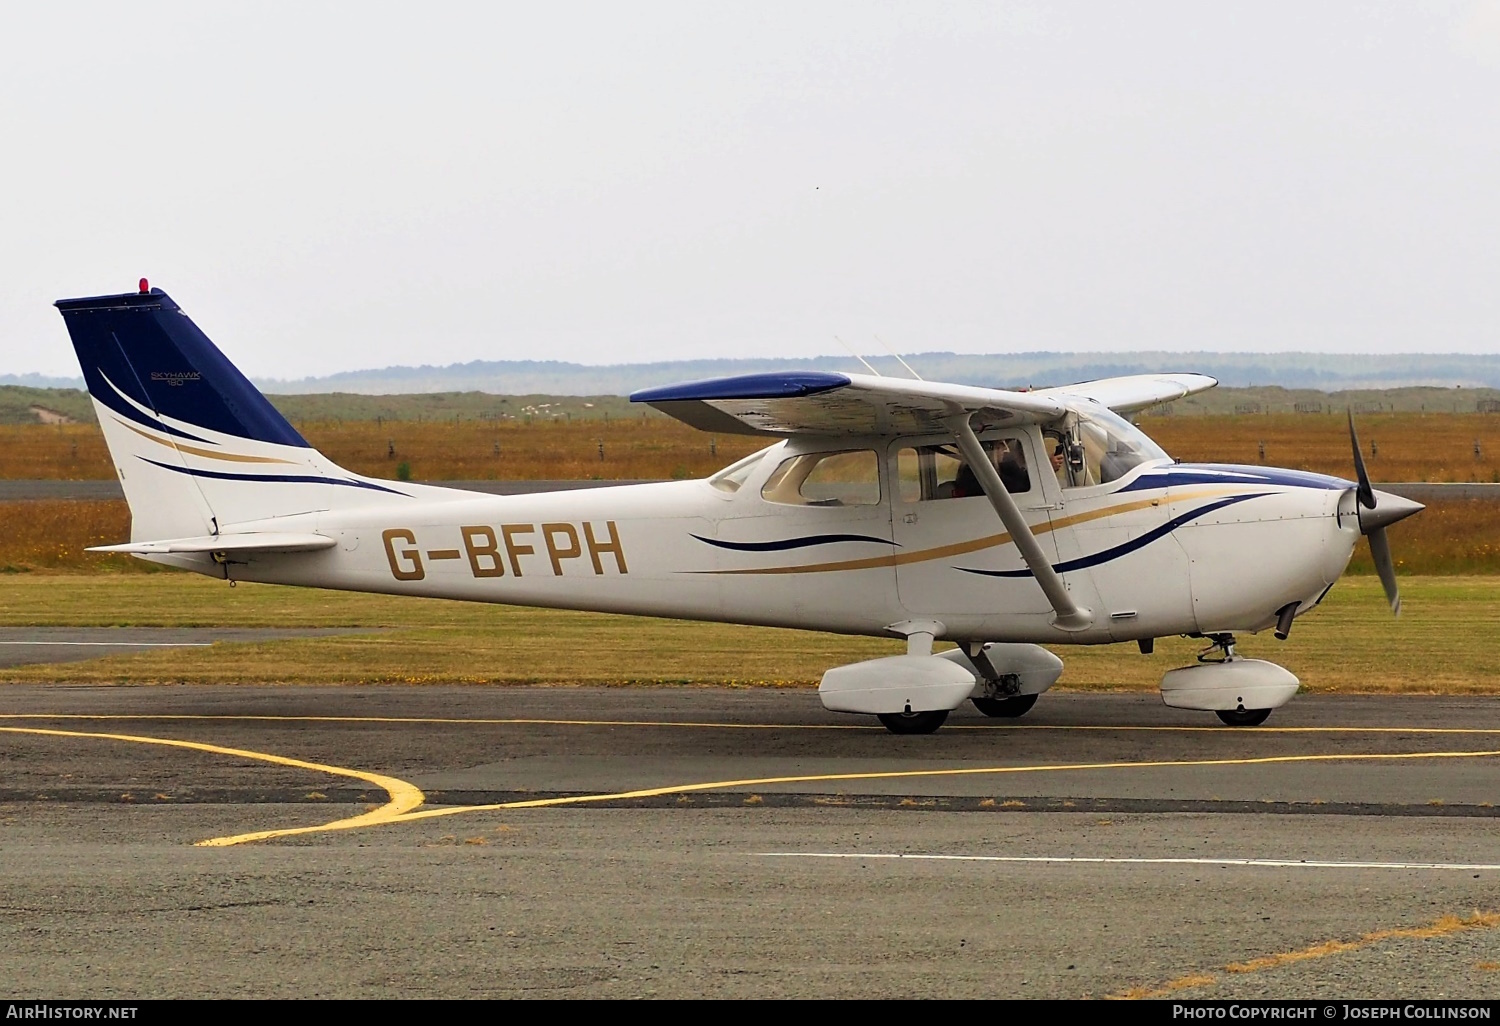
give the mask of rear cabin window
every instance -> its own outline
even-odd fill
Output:
[[[809,453],[786,459],[769,477],[762,489],[762,496],[769,501],[788,505],[831,506],[851,506],[874,505],[880,503],[879,460],[874,450],[850,450],[838,452]]]
[[[745,481],[756,468],[770,448],[759,451],[741,460],[718,472],[709,479],[710,484],[722,491],[733,493],[738,491]]]
[[[900,449],[898,454],[899,495],[905,503],[979,496],[984,494],[976,476],[954,443]],[[997,439],[980,442],[1010,494],[1024,494],[1031,490],[1031,480],[1021,439]]]

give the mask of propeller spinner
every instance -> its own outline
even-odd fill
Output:
[[[1368,538],[1373,560],[1393,613],[1399,617],[1401,604],[1392,555],[1385,532],[1386,527],[1423,510],[1425,505],[1392,493],[1374,490],[1370,483],[1361,450],[1351,410],[1348,414],[1351,443],[1358,482],[1356,492],[1361,533]]]

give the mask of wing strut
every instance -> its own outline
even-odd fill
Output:
[[[1014,500],[1004,486],[997,471],[984,451],[970,423],[971,413],[957,412],[946,420],[967,462],[992,505],[1045,594],[1056,613],[1053,625],[1064,631],[1077,631],[1085,629],[1093,623],[1092,613],[1074,602],[1061,578],[1043,552]]]

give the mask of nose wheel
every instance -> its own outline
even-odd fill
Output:
[[[890,733],[901,735],[918,735],[934,733],[948,718],[948,710],[931,711],[904,713],[878,714],[878,718]]]
[[[1271,713],[1270,709],[1238,709],[1234,710],[1220,710],[1216,712],[1217,717],[1226,725],[1238,727],[1253,727],[1264,723]]]

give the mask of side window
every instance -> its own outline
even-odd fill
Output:
[[[1105,408],[1075,411],[1067,420],[1044,430],[1044,440],[1060,484],[1065,488],[1106,484],[1117,480],[1142,463],[1169,458],[1165,452],[1132,424]]]
[[[901,448],[897,458],[899,496],[904,503],[980,496],[984,494],[976,476],[954,444]],[[1030,492],[1032,484],[1021,439],[1008,438],[981,442],[1008,493],[1021,494]]]
[[[762,497],[772,502],[793,505],[839,506],[874,505],[880,503],[879,460],[874,450],[850,450],[831,453],[809,453],[787,459],[769,477],[762,489]]]

